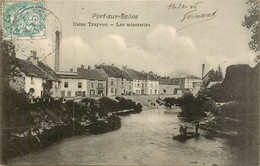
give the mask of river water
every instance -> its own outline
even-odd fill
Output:
[[[207,139],[203,136],[182,142],[172,139],[173,136],[179,134],[179,127],[180,121],[177,116],[178,109],[164,110],[166,109],[155,109],[151,110],[145,110],[141,113],[128,116],[122,118],[122,127],[115,131],[99,135],[86,135],[63,139],[63,140],[51,146],[40,151],[13,158],[8,161],[8,164],[39,164],[43,165],[48,164],[85,164],[103,164],[116,165],[114,164],[156,165],[193,164],[203,164],[210,165],[214,164],[221,165],[225,164],[226,165],[238,163],[237,158],[227,145],[224,139],[221,138]],[[203,134],[203,131],[199,131]]]

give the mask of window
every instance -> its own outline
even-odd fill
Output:
[[[98,87],[101,88],[103,87],[103,83],[98,83]]]
[[[113,85],[113,79],[111,82],[111,85]]]
[[[68,88],[68,82],[64,82],[64,88]]]
[[[61,97],[65,97],[65,91],[61,91]]]
[[[131,85],[129,85],[129,90],[131,90]]]
[[[94,88],[94,82],[91,82],[91,88]]]
[[[111,89],[111,93],[114,93],[114,89],[112,87]]]
[[[71,91],[68,91],[67,94],[68,97],[71,97]]]
[[[123,80],[121,84],[122,84],[122,87],[124,85]]]
[[[90,90],[90,95],[95,95],[95,90]]]
[[[31,77],[31,84],[34,84],[34,77]]]
[[[80,81],[78,84],[78,88],[82,88],[82,83]]]
[[[85,97],[85,91],[75,91],[75,97]]]

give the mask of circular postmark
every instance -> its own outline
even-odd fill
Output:
[[[6,15],[10,17],[9,23],[5,23],[9,27],[4,30],[10,30],[5,32],[9,37],[9,38],[14,44],[16,53],[29,58],[31,50],[37,51],[37,57],[41,59],[41,58],[45,58],[53,54],[59,47],[62,36],[62,26],[57,16],[50,10],[46,9],[45,5],[33,5],[27,4],[23,5],[23,2],[14,2],[17,3],[9,13],[12,13],[12,15],[8,15],[8,12]]]

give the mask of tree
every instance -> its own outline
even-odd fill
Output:
[[[215,81],[222,81],[223,79],[222,70],[219,64],[218,67],[215,73]]]
[[[248,8],[248,15],[245,15],[244,21],[242,22],[242,26],[243,26],[251,30],[252,34],[251,38],[252,40],[248,43],[250,48],[256,52],[260,51],[260,47],[259,45],[260,39],[259,41],[260,36],[259,29],[260,29],[259,20],[259,11],[260,1],[258,0],[248,0],[247,3],[248,4],[251,6],[249,10]],[[260,60],[260,55],[257,55],[256,59],[255,57],[255,62],[259,62]]]
[[[17,69],[17,65],[15,59],[16,58],[15,47],[13,43],[9,41],[3,40],[1,40],[0,43],[0,54],[2,59],[1,60],[1,68],[2,78],[1,76],[2,82],[4,87],[2,88],[7,88],[4,86],[8,86],[10,81],[14,79],[15,77],[19,77],[21,76],[18,70]]]

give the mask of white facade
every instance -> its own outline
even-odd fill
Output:
[[[147,94],[150,95],[158,95],[159,91],[159,81],[155,81],[149,80],[147,82],[147,89],[148,87]]]
[[[135,80],[131,81],[133,82],[133,93],[137,95],[141,95],[142,89],[142,81],[140,80]]]
[[[41,85],[46,81],[41,78],[33,77],[25,76],[23,77],[24,81],[24,88],[25,92],[30,94],[32,96],[36,98],[37,97],[42,97],[43,90],[43,86]]]
[[[85,79],[81,79],[75,78],[77,79],[69,78],[61,78],[62,84],[61,82],[60,91],[60,97],[86,97],[87,95],[87,80]]]
[[[107,80],[107,96],[119,95],[126,94],[130,92],[132,88],[132,82],[127,80],[128,79],[122,78],[108,77]]]

